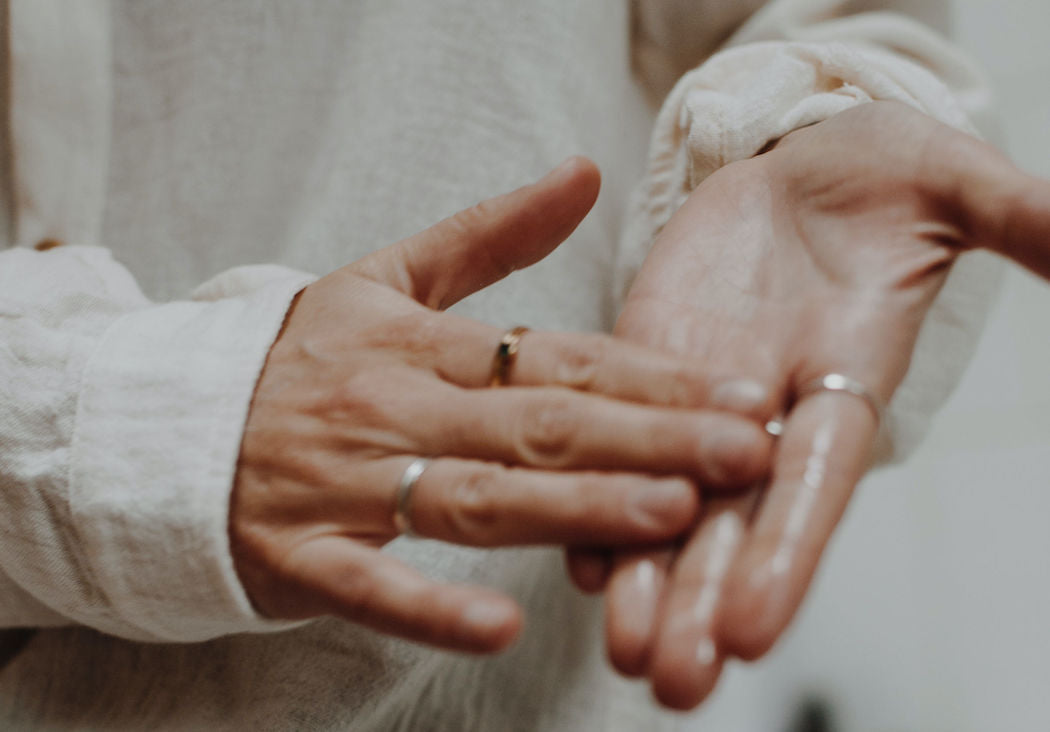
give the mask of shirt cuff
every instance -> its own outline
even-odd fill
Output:
[[[876,100],[903,102],[951,126],[976,134],[963,108],[945,84],[924,67],[870,43],[767,41],[722,50],[698,68],[684,75],[666,99],[655,122],[645,176],[634,196],[617,267],[618,292],[623,297],[660,230],[700,183],[719,168],[757,155],[767,144],[797,129],[822,121],[853,107]]]
[[[96,604],[98,617],[83,620],[106,632],[142,640],[197,641],[235,632],[279,630],[300,624],[266,620],[255,612],[235,573],[228,540],[228,511],[243,429],[257,379],[293,298],[311,279],[286,270],[284,275],[247,294],[206,302],[177,302],[143,309],[121,316],[105,333],[84,372],[73,438],[70,484],[70,507],[91,583],[104,597]]]

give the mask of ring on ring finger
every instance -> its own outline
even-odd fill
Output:
[[[886,409],[883,400],[876,395],[874,391],[861,382],[843,374],[831,372],[806,383],[799,388],[796,393],[796,403],[816,393],[823,391],[844,393],[861,399],[871,411],[875,419],[876,426],[881,426],[884,419]]]
[[[418,536],[413,528],[411,520],[411,506],[412,492],[423,473],[430,464],[430,459],[420,457],[413,460],[405,470],[401,477],[396,491],[393,521],[395,528],[399,534],[411,537]]]

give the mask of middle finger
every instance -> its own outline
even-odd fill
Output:
[[[642,406],[556,388],[508,388],[491,390],[459,390],[454,400],[442,399],[441,403],[416,400],[416,417],[406,424],[421,454],[448,455],[547,469],[598,469],[688,475],[711,487],[730,487],[749,483],[766,473],[773,441],[756,423],[733,415]],[[434,414],[444,414],[442,428],[435,430],[430,423]]]

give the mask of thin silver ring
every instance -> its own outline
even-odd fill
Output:
[[[407,536],[417,536],[412,526],[410,518],[412,491],[431,461],[430,459],[420,457],[413,460],[404,471],[397,488],[393,521],[396,530],[401,534]]]
[[[862,383],[848,376],[838,373],[828,373],[803,385],[796,393],[796,401],[800,401],[813,394],[822,391],[842,392],[862,399],[871,411],[878,425],[882,424],[885,412],[885,406],[881,399],[869,388]]]

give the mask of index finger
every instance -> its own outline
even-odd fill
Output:
[[[760,657],[775,643],[798,609],[815,572],[822,553],[842,515],[856,485],[868,467],[878,428],[874,415],[865,401],[849,394],[822,391],[813,394],[797,404],[786,421],[774,461],[773,480],[728,577],[718,633],[724,649],[746,659]]]

